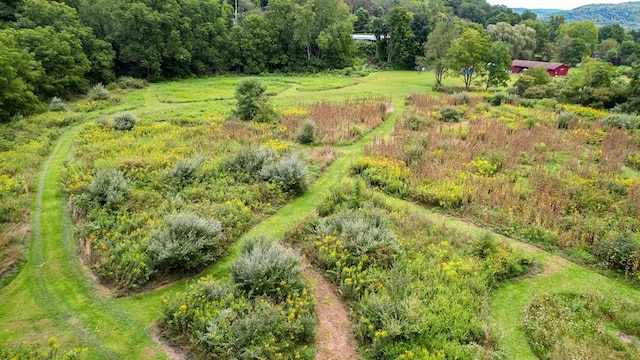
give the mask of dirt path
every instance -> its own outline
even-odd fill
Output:
[[[174,360],[183,360],[187,359],[186,354],[181,350],[166,343],[160,334],[160,330],[157,324],[154,324],[152,331],[151,336],[153,340],[165,353],[169,359]]]
[[[355,347],[355,340],[353,336],[353,327],[346,309],[345,305],[340,298],[335,287],[328,282],[317,270],[313,269],[310,265],[306,265],[304,271],[304,276],[312,282],[312,291],[316,301],[315,307],[318,320],[316,327],[316,360],[347,360],[356,359],[357,355]]]

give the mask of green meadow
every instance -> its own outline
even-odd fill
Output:
[[[356,76],[326,74],[302,76],[252,76],[266,87],[267,99],[284,122],[262,124],[233,120],[236,86],[248,77],[228,76],[152,83],[142,89],[111,89],[108,101],[79,100],[62,113],[48,113],[25,119],[5,130],[0,156],[0,208],[8,214],[0,249],[14,258],[0,291],[0,353],[35,347],[53,357],[76,348],[86,359],[168,359],[168,355],[154,339],[158,327],[191,356],[206,358],[205,352],[222,351],[214,341],[199,341],[186,329],[199,328],[209,315],[195,315],[183,300],[199,289],[238,281],[233,265],[257,235],[280,241],[304,254],[343,295],[344,305],[351,312],[358,352],[363,359],[428,359],[485,357],[511,359],[596,358],[604,353],[621,360],[638,356],[640,339],[640,295],[636,263],[625,262],[603,269],[616,260],[598,246],[598,241],[617,252],[615,237],[627,235],[636,223],[622,214],[637,214],[640,191],[639,169],[633,159],[640,155],[638,131],[606,128],[605,113],[586,108],[544,103],[489,105],[483,95],[437,95],[433,90],[433,72],[388,71]],[[224,234],[211,257],[193,264],[159,257],[150,246],[168,231],[171,213],[216,220]],[[244,171],[243,157],[264,154],[272,163],[294,158],[305,168],[306,182],[293,190],[265,174]],[[363,222],[362,233],[388,234],[378,242],[360,238],[347,231],[321,232],[340,222]],[[297,128],[309,117],[325,137],[305,146],[296,142]],[[314,342],[309,339],[272,345],[298,347],[295,351],[273,353],[313,359]],[[234,294],[239,314],[251,313],[266,296],[254,298],[252,291]],[[114,130],[114,117],[127,111],[139,120],[132,130]],[[277,303],[269,309],[278,320],[283,310],[308,311],[310,303],[290,308]],[[394,292],[384,288],[395,280],[417,289],[414,293]],[[557,126],[560,112],[573,114],[565,129]],[[625,256],[637,255],[637,236],[628,234],[626,244],[636,245]],[[404,306],[413,306],[417,314],[388,315]],[[463,86],[460,79],[445,78],[444,86]],[[538,320],[556,317],[555,329]],[[448,123],[447,115],[455,112],[461,119]],[[211,300],[211,311],[220,311],[221,303]],[[608,224],[618,232],[597,232]],[[614,146],[619,139],[627,145],[623,151]],[[297,296],[293,289],[280,300]],[[27,226],[29,236],[16,235]]]

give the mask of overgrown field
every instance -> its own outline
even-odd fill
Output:
[[[301,276],[299,250],[335,285],[350,311],[360,354],[364,359],[571,358],[637,358],[640,323],[638,312],[640,168],[640,122],[636,116],[613,114],[547,101],[524,101],[499,95],[492,98],[469,95],[435,96],[426,94],[433,83],[432,73],[386,72],[360,77],[326,75],[254,77],[266,86],[264,103],[273,107],[277,122],[238,121],[234,91],[244,77],[225,77],[147,84],[126,78],[106,89],[96,86],[86,99],[73,104],[53,103],[51,112],[9,124],[0,130],[0,216],[2,261],[20,259],[28,238],[30,220],[36,232],[24,267],[0,292],[0,354],[19,357],[79,354],[80,358],[167,358],[150,337],[156,325],[163,337],[195,358],[314,358],[315,310],[308,282]],[[608,278],[554,255],[560,253],[590,265],[600,264],[626,276]],[[61,133],[61,151],[47,161],[40,188],[35,182],[37,171]],[[494,231],[536,244],[544,250],[498,235]],[[30,219],[30,200],[40,190],[32,207],[38,217]],[[79,254],[89,269],[84,269],[75,254]],[[276,240],[286,242],[294,251],[282,247]],[[43,345],[20,344],[21,339]],[[446,85],[459,85],[449,78]],[[95,281],[85,271],[94,271]]]
[[[308,221],[289,233],[288,241],[304,250],[315,266],[325,271],[326,276],[336,285],[352,310],[355,330],[363,356],[368,359],[441,359],[500,358],[505,356],[496,345],[496,336],[490,326],[488,294],[499,282],[524,274],[532,263],[523,253],[512,250],[510,246],[490,234],[471,236],[434,223],[419,214],[408,212],[403,208],[388,206],[384,198],[369,189],[361,182],[345,182],[333,190],[317,207],[318,216],[311,216]]]
[[[447,97],[414,94],[408,97],[408,106],[403,117],[389,138],[377,138],[364,150],[367,155],[352,166],[351,172],[395,195],[406,197],[491,226],[508,235],[513,235],[548,248],[561,248],[582,261],[597,263],[635,277],[640,263],[638,247],[640,223],[640,178],[637,158],[640,154],[640,134],[636,128],[640,119],[632,115],[609,114],[591,109],[545,102],[535,104],[493,106],[479,98],[462,95]]]

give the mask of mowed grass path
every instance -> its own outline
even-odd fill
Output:
[[[10,339],[17,337],[21,339],[41,341],[49,336],[57,336],[63,346],[72,345],[89,347],[89,359],[124,359],[165,358],[161,351],[149,338],[146,326],[113,301],[98,294],[94,284],[87,275],[76,255],[71,233],[71,226],[60,191],[60,171],[73,143],[74,135],[78,133],[80,126],[69,130],[60,137],[56,146],[42,168],[39,179],[38,189],[32,209],[32,242],[27,254],[27,264],[9,286],[0,293],[0,317],[3,328],[10,330],[2,334]]]
[[[9,286],[0,292],[0,336],[7,339],[43,340],[56,335],[64,346],[87,346],[89,359],[162,359],[167,358],[151,339],[151,329],[160,315],[160,302],[165,293],[184,290],[186,280],[165,288],[129,297],[114,299],[101,295],[75,255],[75,245],[72,240],[69,220],[59,188],[59,172],[72,146],[74,136],[80,129],[76,126],[61,137],[55,150],[42,168],[39,190],[32,210],[34,231],[26,265]],[[221,277],[228,275],[228,267],[243,240],[257,233],[277,238],[296,225],[310,213],[328,189],[339,184],[348,174],[349,165],[361,155],[363,146],[374,136],[390,134],[395,120],[403,112],[405,94],[430,92],[433,81],[432,73],[417,74],[413,72],[383,72],[360,78],[328,77],[264,77],[275,106],[283,108],[307,102],[371,96],[390,97],[395,108],[394,116],[355,144],[334,148],[341,155],[305,193],[280,209],[277,213],[256,226],[237,242],[228,256],[202,272]],[[524,305],[536,294],[563,290],[584,291],[598,290],[609,296],[625,296],[640,301],[639,292],[624,285],[536,248],[509,239],[513,244],[526,250],[544,266],[545,271],[532,277],[507,283],[493,293],[491,298],[495,325],[503,337],[500,342],[511,359],[535,359],[519,327]],[[232,90],[242,78],[198,79],[152,85],[147,89],[128,93],[115,111],[132,111],[145,120],[167,120],[175,117],[211,114],[223,117],[233,108]],[[486,230],[462,220],[449,217],[388,196],[388,201],[425,213],[435,222],[471,233],[482,233]]]

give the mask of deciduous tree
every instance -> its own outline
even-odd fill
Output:
[[[42,106],[38,99],[33,92],[34,88],[33,84],[41,77],[41,71],[40,64],[36,62],[33,56],[25,49],[20,49],[15,38],[14,30],[0,31],[0,122],[6,122],[16,115],[23,114],[27,114],[39,110]]]
[[[484,70],[486,54],[491,45],[491,41],[489,35],[482,33],[476,29],[470,28],[466,28],[458,38],[453,40],[447,54],[447,67],[452,71],[458,73],[465,83],[465,90],[469,90],[473,79]]]
[[[405,68],[409,68],[413,67],[415,59],[414,51],[415,47],[414,40],[414,35],[411,29],[411,25],[413,18],[413,14],[407,11],[407,9],[401,6],[393,6],[385,15],[384,20],[387,31],[387,36],[385,37],[386,47],[386,62],[394,66]]]
[[[510,77],[506,70],[512,65],[512,59],[509,53],[509,49],[507,44],[501,41],[491,42],[491,46],[486,54],[486,73],[487,79],[486,84],[486,88],[495,87],[506,86],[510,78]]]
[[[424,64],[433,68],[435,73],[436,86],[441,86],[443,75],[447,69],[446,64],[447,53],[453,40],[459,36],[460,30],[453,21],[446,20],[438,23],[433,32],[430,33],[424,46],[424,56],[420,62],[423,62]]]
[[[525,25],[520,24],[513,26],[505,22],[501,22],[494,25],[488,25],[486,30],[492,41],[502,41],[508,45],[510,56],[514,59],[523,59],[527,60],[533,58],[533,53],[536,48],[536,34],[535,30]]]

